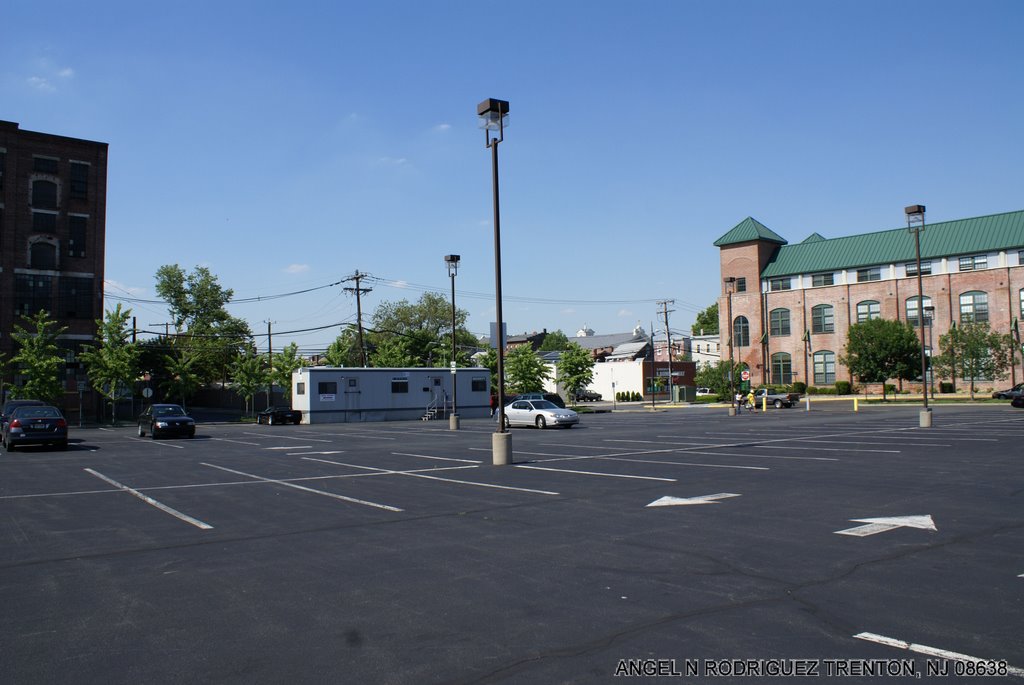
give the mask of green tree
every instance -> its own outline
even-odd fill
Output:
[[[411,353],[412,346],[407,338],[393,336],[382,340],[371,353],[369,360],[370,366],[381,368],[402,368],[420,366],[420,360]]]
[[[943,376],[957,377],[969,381],[970,398],[974,399],[975,381],[981,379],[994,379],[1003,376],[1011,363],[1014,342],[1011,335],[993,332],[987,322],[967,322],[939,337],[939,344],[942,354],[931,360],[936,372]]]
[[[561,351],[569,349],[570,343],[566,335],[560,329],[546,334],[538,350],[544,352],[555,351]]]
[[[423,366],[430,365],[447,366],[451,360],[451,302],[443,296],[433,293],[424,293],[417,302],[411,303],[406,300],[395,302],[385,302],[378,306],[372,317],[371,329],[367,337],[370,349],[378,349],[388,341],[403,340],[397,348],[393,345],[388,346],[386,359],[393,359],[395,350],[402,349],[413,362],[408,366]],[[464,328],[468,315],[465,310],[456,309],[456,363],[465,367],[469,362],[469,351],[475,350],[477,339]]]
[[[137,345],[130,341],[129,322],[132,310],[122,310],[122,306],[119,302],[114,310],[108,310],[104,319],[97,320],[99,345],[93,345],[79,355],[87,370],[87,374],[94,389],[110,402],[112,425],[116,420],[116,410],[117,402],[126,388],[130,389],[134,380],[138,374],[137,360],[139,355]]]
[[[251,414],[253,399],[256,393],[265,388],[268,383],[268,376],[265,357],[256,353],[251,347],[246,353],[237,357],[234,362],[231,371],[234,390],[244,399],[246,412]]]
[[[329,366],[344,367],[357,367],[361,365],[361,360],[358,342],[358,333],[354,326],[349,326],[343,330],[339,336],[328,347],[324,356]]]
[[[283,399],[290,399],[292,386],[292,376],[303,364],[303,358],[299,355],[297,344],[292,342],[280,352],[273,355],[273,361],[270,376],[273,383],[282,389]]]
[[[579,345],[573,342],[563,351],[558,364],[558,377],[574,404],[577,393],[586,388],[593,380],[594,361],[590,352]]]
[[[489,347],[476,357],[476,364],[481,367],[486,368],[490,371],[490,384],[491,392],[496,394],[498,389],[497,364],[497,350]]]
[[[543,381],[550,379],[550,372],[546,364],[535,354],[530,345],[521,345],[511,349],[506,355],[504,367],[509,389],[514,393],[543,392]]]
[[[878,318],[851,325],[848,331],[845,354],[840,356],[840,360],[862,383],[883,383],[883,399],[886,398],[886,381],[893,378],[911,380],[916,379],[921,369],[920,344],[915,328],[905,322]]]
[[[24,326],[15,324],[12,336],[16,344],[16,352],[10,360],[16,371],[27,379],[23,386],[12,388],[12,396],[18,398],[33,398],[56,404],[63,398],[64,388],[60,377],[64,359],[56,340],[67,328],[58,326],[47,311],[41,310],[31,317],[23,316]]]
[[[740,374],[744,366],[738,363],[732,363],[728,360],[719,360],[718,362],[705,364],[696,372],[695,382],[698,387],[707,387],[712,392],[722,397],[730,397],[732,391],[740,386]],[[732,369],[733,379],[731,386],[729,378],[730,367]]]
[[[194,352],[185,347],[179,351],[166,355],[163,364],[167,375],[161,384],[169,399],[179,399],[183,408],[202,383],[195,369],[197,358]]]
[[[716,302],[698,313],[692,329],[694,335],[699,335],[703,334],[708,335],[717,334],[719,331],[719,308]]]

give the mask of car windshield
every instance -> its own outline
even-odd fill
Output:
[[[13,414],[13,418],[25,419],[46,418],[60,418],[61,414],[56,408],[47,406],[25,406],[16,409]]]
[[[542,410],[547,410],[558,409],[558,406],[547,400],[532,400],[531,403],[535,409]]]
[[[171,405],[169,406],[155,407],[153,413],[157,416],[184,416],[185,414],[184,410],[179,406],[175,405]]]

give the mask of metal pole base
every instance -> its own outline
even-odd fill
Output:
[[[507,465],[513,463],[511,443],[511,434],[507,432],[502,433],[492,433],[492,455],[493,465]]]
[[[931,409],[924,410],[924,409],[920,411],[919,418],[919,427],[924,428],[928,428],[932,427],[932,413]]]
[[[449,429],[453,431],[459,430],[459,415],[453,414],[449,416]]]
[[[730,406],[728,412],[729,417],[736,416],[737,412],[736,408],[734,406]]]

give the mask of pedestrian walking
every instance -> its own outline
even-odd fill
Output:
[[[756,411],[756,399],[753,390],[750,390],[747,396],[747,403],[748,411],[752,413]]]

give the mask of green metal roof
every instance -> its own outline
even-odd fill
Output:
[[[781,245],[787,244],[786,240],[751,217],[748,217],[713,243],[717,246],[722,246],[760,240],[777,243]]]
[[[816,232],[814,232],[803,241],[803,243],[808,243],[821,241],[826,239],[823,236]]]
[[[823,240],[809,240],[793,245],[781,245],[760,275],[765,278],[909,262],[916,260],[913,234],[905,227],[897,229]],[[966,255],[1012,249],[1024,249],[1024,210],[926,225],[920,236],[921,259],[931,259],[959,255]],[[733,230],[714,244],[719,245],[723,239],[737,230]]]

